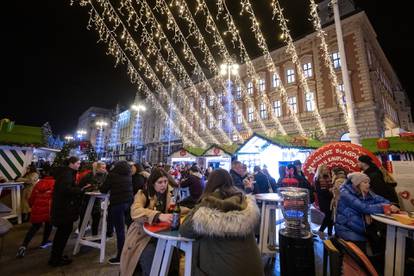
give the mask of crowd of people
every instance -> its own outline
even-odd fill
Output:
[[[66,166],[55,171],[43,170],[40,179],[35,167],[29,167],[27,172],[20,180],[26,183],[23,200],[28,215],[31,207],[30,221],[32,225],[17,252],[17,257],[24,257],[29,243],[37,231],[44,225],[42,248],[52,245],[49,266],[69,265],[73,260],[62,254],[76,221],[80,218],[79,228],[84,217],[89,198],[84,192],[97,191],[110,194],[107,231],[108,238],[116,232],[117,248],[116,255],[108,261],[112,264],[120,264],[121,275],[149,275],[157,241],[143,232],[143,223],[172,222],[173,217],[169,212],[171,203],[179,201],[183,213],[188,213],[179,231],[184,236],[196,239],[193,260],[194,275],[264,275],[256,240],[256,230],[261,217],[253,194],[277,192],[280,187],[295,187],[309,190],[310,203],[316,203],[325,216],[318,231],[323,232],[327,229],[329,237],[333,235],[356,244],[365,252],[369,243],[372,253],[379,256],[384,253],[384,227],[371,221],[369,214],[398,211],[398,198],[390,177],[378,168],[369,156],[360,156],[359,161],[361,172],[350,173],[341,168],[328,169],[327,165],[320,165],[313,180],[309,182],[303,174],[301,161],[297,160],[286,166],[280,166],[278,179],[273,178],[266,167],[255,166],[250,173],[246,165],[237,160],[233,161],[229,172],[223,169],[201,168],[196,164],[177,165],[173,166],[161,164],[152,165],[146,162],[134,164],[123,160],[110,164],[99,162],[84,164],[76,157],[68,157]],[[101,215],[101,205],[98,199],[93,206],[91,228],[92,236],[97,236]],[[171,192],[177,188],[188,188],[189,194],[184,198],[179,198],[179,193]],[[177,256],[173,256],[171,271],[177,273]],[[52,243],[48,240],[53,226],[57,229]],[[242,257],[245,252],[249,252],[248,260]]]

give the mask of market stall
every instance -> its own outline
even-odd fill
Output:
[[[180,164],[181,165],[185,166],[186,165],[191,165],[194,163],[198,163],[199,161],[199,157],[204,151],[204,149],[198,148],[181,148],[181,149],[177,151],[172,153],[168,158],[168,163],[172,165],[173,167]]]
[[[311,152],[323,145],[322,142],[299,136],[279,136],[269,137],[265,135],[257,133],[255,133],[239,147],[235,154],[238,160],[247,165],[249,171],[253,171],[254,166],[258,165],[262,167],[265,165],[270,173],[275,179],[279,179],[279,166],[286,165],[296,160],[303,162]]]
[[[229,171],[231,167],[232,156],[238,147],[238,145],[230,145],[226,146],[212,145],[202,154],[202,163],[204,164],[201,166],[205,168],[212,167],[213,169],[222,168]]]

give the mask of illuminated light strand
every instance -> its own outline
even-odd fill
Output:
[[[214,36],[214,40],[218,43],[220,50],[219,52],[222,56],[224,60],[228,61],[232,61],[230,54],[219,32],[215,22],[207,5],[204,0],[197,0],[198,5],[197,8],[197,12],[201,12],[207,17],[207,21],[210,26],[206,26],[206,30],[207,32],[211,31]],[[262,120],[253,101],[248,93],[243,81],[242,81],[239,72],[236,76],[236,84],[240,85],[244,103],[250,107],[251,105],[254,109],[254,116],[259,124],[261,129],[263,129],[267,134],[269,131]],[[253,133],[250,127],[247,123],[243,113],[243,123],[245,127],[249,134]],[[253,83],[254,81],[253,77],[252,79]]]
[[[174,32],[178,40],[186,46],[185,49],[190,49],[188,54],[184,57],[191,59],[191,63],[196,65],[195,69],[199,73],[198,77],[201,82],[196,85],[202,86],[203,89],[207,91],[208,96],[214,99],[220,114],[228,116],[221,103],[222,101],[217,96],[213,88],[204,73],[201,66],[195,56],[187,42],[185,37],[175,20],[175,19],[166,3],[161,1],[157,1],[158,6],[156,7],[162,14],[166,14],[170,23],[170,27]],[[199,44],[204,44],[199,47],[205,50],[214,64],[208,64],[211,66],[210,71],[217,72],[217,66],[213,57],[207,45],[199,32],[198,26],[193,24],[193,32],[200,34],[201,39],[197,40]],[[149,11],[147,9],[146,16],[152,15],[151,19],[155,20],[157,23],[153,22],[152,26],[158,26],[159,31],[165,39],[170,48],[172,48],[166,36],[152,12],[146,1],[139,1],[144,3]],[[188,75],[184,79],[187,85],[191,87],[191,91],[197,98],[201,97],[191,79]],[[232,130],[240,139],[241,141],[245,141],[230,119],[229,124]],[[215,118],[206,105],[207,116]],[[176,56],[176,62],[180,63],[182,68],[183,67],[177,55]],[[184,5],[185,8],[182,13],[189,10]],[[222,132],[224,131],[220,128],[215,128]],[[233,143],[229,138],[227,143]]]
[[[349,129],[350,127],[350,122],[348,117],[348,113],[346,109],[346,106],[343,100],[341,91],[339,89],[339,85],[336,73],[329,53],[328,46],[326,40],[326,33],[322,28],[320,19],[317,11],[318,7],[314,0],[310,0],[310,14],[312,18],[312,22],[315,30],[316,30],[317,36],[321,41],[320,45],[320,49],[322,52],[323,59],[326,67],[329,71],[329,76],[331,81],[331,85],[334,87],[339,105],[343,113]]]
[[[267,67],[268,67],[271,74],[276,74],[277,78],[281,80],[280,76],[276,69],[276,65],[271,55],[267,44],[262,32],[261,33],[260,25],[255,15],[252,5],[249,0],[242,0],[241,4],[242,8],[241,15],[245,12],[247,13],[251,22],[251,26],[250,28],[254,34],[259,47],[262,51],[263,57],[265,61]],[[296,114],[291,105],[287,104],[288,110],[289,115],[294,122],[297,129],[302,135],[305,135],[303,128]],[[282,97],[285,98],[287,103],[288,96],[285,88],[282,82],[280,80],[277,88],[281,93]],[[275,116],[272,113],[271,116]]]
[[[134,46],[129,39],[126,39],[125,48],[132,52],[134,57],[139,60],[138,66],[144,71],[144,76],[150,80],[155,88],[155,90],[159,92],[160,96],[163,96],[166,101],[171,103],[173,109],[178,117],[180,124],[189,131],[189,133],[193,135],[195,139],[201,147],[205,147],[207,144],[200,136],[192,131],[192,127],[181,113],[174,103],[164,87],[143,56],[138,47],[132,48]],[[92,7],[101,20],[98,22],[102,23],[96,27],[97,30],[102,33],[104,29],[110,30],[104,21],[104,17],[107,16],[108,20],[114,21],[115,19],[108,9],[108,3],[102,3],[102,1],[96,1],[104,8],[103,17],[101,17],[93,5],[89,0],[88,2]],[[124,61],[128,58],[123,49],[119,45],[115,38],[109,41],[109,53],[114,54],[117,60]],[[136,71],[135,67],[128,66],[128,73],[131,79],[138,77],[140,73]],[[105,37],[113,36],[114,32],[112,31],[107,31]],[[160,105],[158,108],[162,108],[162,104],[157,101]],[[188,139],[184,134],[183,139]],[[119,25],[119,21],[113,24]],[[184,131],[180,134],[183,135]],[[153,107],[157,109],[157,106]],[[130,60],[128,59],[131,65]]]
[[[258,83],[260,78],[258,75],[250,58],[243,42],[239,34],[239,32],[229,11],[225,2],[220,0],[216,2],[219,9],[219,13],[217,17],[221,14],[226,22],[227,28],[228,28],[227,32],[231,32],[232,36],[232,42],[238,42],[242,62],[245,62],[247,67],[247,73],[249,77],[258,89]],[[270,115],[268,118],[277,126],[279,130],[283,135],[287,134],[284,128],[279,119],[275,116],[273,111],[273,107],[267,95],[264,91],[259,91],[260,101],[264,103]],[[261,120],[261,117],[258,113],[255,105],[252,103],[255,108],[255,116]],[[267,134],[270,131],[266,130]],[[208,9],[208,8],[207,5],[204,6]]]
[[[133,56],[137,59],[142,59],[143,55],[142,51],[140,49],[122,21],[118,16],[116,11],[110,2],[105,0],[99,0],[96,2],[101,3],[102,8],[104,8],[103,14],[106,14],[111,20],[108,21],[114,21],[118,26],[122,26],[122,36],[125,37],[125,49],[130,51]],[[187,107],[191,107],[187,98],[178,82],[175,78],[174,74],[170,71],[168,65],[166,68],[168,70],[164,70],[165,68],[162,64],[160,67],[163,69],[162,76],[163,74],[166,80],[167,78],[172,86],[177,85],[176,87],[179,94],[182,99],[186,99]],[[160,87],[164,97],[166,97],[167,101],[171,103],[172,99],[167,92],[167,90],[151,67],[147,61],[145,61],[145,68],[146,72],[150,72],[152,76],[154,76],[153,80],[155,81],[154,85]],[[207,132],[214,143],[218,143],[218,140],[212,134]],[[157,64],[163,61],[163,57],[157,54]],[[199,113],[192,113],[197,117]],[[196,133],[195,136],[201,139]],[[143,59],[149,59],[148,56]],[[185,116],[180,117],[185,119]],[[174,106],[176,104],[173,102]],[[186,119],[185,122],[188,123]]]
[[[142,27],[143,36],[141,41],[145,41],[146,45],[149,49],[155,49],[154,53],[157,57],[157,64],[162,70],[168,80],[170,80],[171,85],[176,84],[176,88],[181,101],[182,100],[188,102],[190,113],[194,108],[187,96],[184,92],[183,89],[167,64],[162,55],[160,50],[155,44],[153,40],[154,38],[148,32],[140,19],[136,19],[139,20]],[[220,144],[219,142],[211,132],[210,130],[206,128],[205,122],[201,119],[198,112],[192,112],[196,118],[196,120],[200,122],[204,127],[207,134],[211,139],[214,144]],[[126,33],[128,39],[133,39],[130,33],[127,30]],[[125,5],[123,6],[127,8],[134,8],[132,6]],[[231,143],[231,139],[226,139],[226,143]],[[122,22],[120,17],[116,18]],[[225,138],[227,138],[226,134],[223,132]],[[127,27],[122,23],[125,29]],[[129,10],[130,13],[134,10]],[[187,75],[188,79],[190,77]]]
[[[280,6],[278,0],[272,0],[271,4],[273,8],[273,19],[277,14],[278,22],[279,20],[279,25],[282,31],[283,38],[286,44],[287,44],[286,51],[291,57],[293,64],[295,64],[299,79],[302,88],[306,93],[310,92],[308,84],[306,78],[303,73],[302,67],[292,38],[290,34],[290,31],[287,26],[287,21],[283,14],[283,10]],[[325,125],[320,114],[319,113],[317,105],[315,101],[315,96],[312,101],[314,108],[313,113],[317,120],[319,126],[324,136],[327,133]]]
[[[191,146],[196,146],[196,144],[183,132],[179,129],[185,127],[182,123],[178,126],[170,117],[158,99],[153,94],[131,61],[121,47],[113,35],[111,30],[107,27],[103,20],[90,1],[91,0],[82,0],[78,3],[83,7],[90,3],[91,9],[89,12],[90,17],[88,22],[87,29],[90,30],[94,26],[99,35],[99,42],[105,42],[108,46],[108,50],[107,54],[110,54],[114,56],[116,60],[116,64],[123,63],[121,64],[127,63],[127,73],[130,78],[131,83],[137,84],[137,91],[142,92],[147,96],[146,100],[148,100],[152,103],[152,107],[162,118],[171,120],[177,127],[175,130],[179,136],[183,138],[183,144],[187,144]]]

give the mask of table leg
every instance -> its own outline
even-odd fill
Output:
[[[105,257],[106,243],[107,224],[107,213],[109,201],[109,197],[107,195],[104,200],[103,218],[102,221],[102,228],[100,238],[101,236],[100,245],[100,263],[102,263],[103,262]]]
[[[191,276],[192,258],[192,242],[181,242],[180,250],[181,248],[185,253],[185,267],[184,276]]]
[[[174,247],[178,246],[177,245],[177,241],[169,240],[168,240],[166,244],[164,255],[162,262],[160,274],[158,275],[163,276],[167,276],[168,274],[172,256]]]
[[[396,227],[388,224],[387,227],[386,247],[385,254],[385,266],[384,275],[387,276],[392,276],[394,275],[395,255],[395,245],[396,231]]]
[[[265,205],[266,205],[265,201],[262,202],[261,215],[260,231],[259,236],[259,250],[262,255],[263,251],[264,245],[263,247],[264,241],[263,237],[264,233],[264,229],[265,213]]]
[[[91,196],[89,200],[87,208],[85,213],[84,218],[82,222],[80,231],[76,241],[73,253],[73,255],[75,255],[79,252],[80,246],[80,240],[84,238],[85,231],[88,223],[91,217],[92,210],[95,199],[95,197]]]
[[[4,187],[0,187],[0,196],[1,196],[3,188]]]
[[[15,205],[16,209],[16,213],[18,220],[18,224],[21,224],[22,222],[21,204],[21,187],[22,186],[18,185],[15,190],[16,190],[16,201]]]
[[[402,276],[404,275],[405,265],[405,253],[406,247],[405,249],[406,243],[406,238],[408,235],[408,230],[401,228],[397,228],[396,241],[395,265],[394,268],[394,276]]]
[[[159,276],[159,272],[161,267],[163,256],[164,251],[166,246],[166,240],[160,239],[158,239],[158,240],[154,257],[151,268],[150,276]]]

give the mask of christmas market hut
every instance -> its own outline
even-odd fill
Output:
[[[230,171],[231,165],[232,157],[240,145],[235,144],[227,145],[219,145],[213,144],[205,150],[202,156],[202,167],[206,168],[211,167],[214,169],[221,168]]]
[[[199,159],[200,156],[204,153],[205,149],[201,148],[193,147],[184,147],[170,154],[168,158],[168,163],[174,166],[178,164],[185,165],[196,163],[198,164],[200,160]]]
[[[266,166],[270,174],[277,179],[279,178],[279,166],[288,164],[295,160],[299,160],[303,163],[309,154],[316,149],[322,146],[322,142],[307,137],[297,136],[277,135],[272,137],[259,133],[255,133],[236,150],[235,154],[238,160],[247,165],[249,171],[253,171],[254,166]]]
[[[12,180],[24,173],[25,169],[32,161],[34,148],[44,146],[44,141],[41,127],[36,127],[20,125],[15,125],[14,122],[7,119],[2,119],[0,122],[0,176],[8,180]]]

